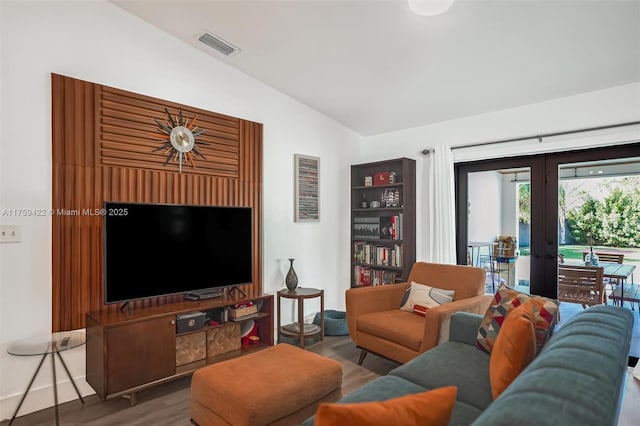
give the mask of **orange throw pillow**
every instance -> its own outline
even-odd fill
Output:
[[[321,403],[315,417],[315,426],[358,426],[362,425],[373,426],[406,425],[437,426],[448,426],[456,399],[457,387],[449,386],[379,402],[348,403],[344,404],[336,403]]]
[[[493,400],[497,398],[528,365],[535,358],[536,350],[536,335],[535,330],[534,307],[531,302],[527,302],[508,313],[497,337],[490,356],[490,383]]]

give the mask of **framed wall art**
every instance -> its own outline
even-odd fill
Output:
[[[294,189],[295,193],[294,208],[294,222],[316,222],[320,220],[319,212],[320,202],[320,194],[319,190],[320,178],[320,159],[316,157],[294,154]]]

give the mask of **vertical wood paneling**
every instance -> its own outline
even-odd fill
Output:
[[[59,222],[56,217],[52,215],[52,306],[61,306],[61,292],[62,288],[60,285],[62,244],[62,234]],[[52,168],[52,182],[53,188],[62,186],[61,172],[59,164],[53,161]],[[53,330],[58,329],[60,322],[56,319],[58,312],[53,312]],[[52,193],[52,208],[58,203],[56,196],[61,195],[55,191]],[[53,126],[52,127],[54,131],[60,129],[55,126],[56,120],[55,113],[52,117]],[[56,151],[55,146],[52,152],[53,158],[59,157],[60,153]],[[53,131],[52,136],[54,140],[57,139]],[[55,105],[52,111],[56,111]]]
[[[82,327],[84,322],[84,309],[90,296],[90,282],[96,263],[92,260],[95,256],[92,235],[92,226],[93,218],[87,215],[81,215],[82,208],[91,208],[96,187],[93,173],[95,141],[94,84],[52,75],[52,171],[53,175],[52,206],[52,328],[57,330]]]
[[[79,210],[79,215],[53,215],[52,222],[53,331],[83,328],[87,311],[116,310],[118,305],[104,305],[103,282],[103,220],[101,216],[82,214],[82,209],[101,209],[105,201],[202,205],[248,206],[253,208],[253,284],[244,289],[251,298],[262,294],[262,279],[261,228],[262,124],[247,121],[53,74],[52,79],[52,209]],[[206,165],[200,168],[183,167],[183,173],[179,174],[175,163],[162,167],[157,157],[149,155],[151,141],[136,144],[134,138],[155,127],[152,117],[162,117],[164,106],[170,109],[182,108],[187,113],[202,113],[202,127],[210,129]],[[136,309],[180,301],[183,296],[175,295],[141,300],[130,303]]]
[[[262,216],[261,196],[262,156],[262,125],[258,123],[243,121],[240,124],[239,132],[241,137],[240,154],[243,162],[240,172],[240,181],[238,184],[240,204],[253,207],[253,239],[254,243],[253,272],[254,276],[262,277],[262,256],[261,252],[262,242],[261,240],[262,236],[261,220]]]
[[[86,148],[83,154],[83,157],[79,163],[89,167],[95,167],[94,159],[95,159],[95,123],[94,121],[95,115],[93,114],[95,101],[95,90],[84,90],[83,109],[83,119],[87,122],[84,128],[84,139],[93,141],[94,143],[90,143],[86,144]]]

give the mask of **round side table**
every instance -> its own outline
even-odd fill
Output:
[[[304,338],[320,335],[320,340],[323,340],[324,334],[324,290],[311,288],[297,288],[293,290],[284,289],[277,292],[277,322],[278,342],[282,336],[298,338],[300,347],[304,349]],[[281,323],[281,298],[293,299],[297,300],[298,304],[297,312],[298,314],[298,322],[282,326]],[[320,326],[313,324],[304,324],[304,300],[320,297]]]
[[[83,345],[87,341],[84,333],[76,331],[70,332],[57,332],[47,336],[40,336],[27,339],[16,342],[8,347],[7,351],[10,355],[19,356],[41,356],[40,362],[27,387],[9,423],[10,426],[16,417],[35,379],[48,355],[51,355],[51,359],[53,382],[55,409],[56,425],[59,425],[57,381],[56,376],[55,356],[57,355],[80,400],[84,405],[84,401],[60,353],[61,352]]]

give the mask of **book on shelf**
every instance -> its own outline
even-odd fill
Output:
[[[370,223],[379,224],[379,217],[371,217],[363,216],[361,217],[354,217],[354,223]]]
[[[402,238],[402,228],[401,223],[402,213],[397,214],[399,215],[395,215],[389,218],[390,220],[390,228],[391,239],[396,240],[401,240]]]
[[[361,239],[378,239],[380,234],[380,223],[378,217],[354,217],[353,232],[354,238]]]
[[[360,241],[354,243],[353,255],[354,253],[354,262],[373,265],[377,265],[397,267],[402,267],[402,246],[398,244],[390,246],[377,245]]]
[[[392,216],[391,219],[390,231],[390,235],[391,239],[397,240],[398,239],[397,224],[396,216]]]
[[[375,286],[395,283],[399,274],[396,272],[356,265],[355,268],[354,278],[355,278],[354,286],[358,287],[369,286]]]
[[[397,215],[391,216],[384,216],[380,217],[380,239],[402,240],[402,212]]]
[[[399,213],[398,215],[391,216],[369,217],[354,217],[353,222],[353,235],[355,239],[383,239],[402,240],[402,218],[403,214]]]

